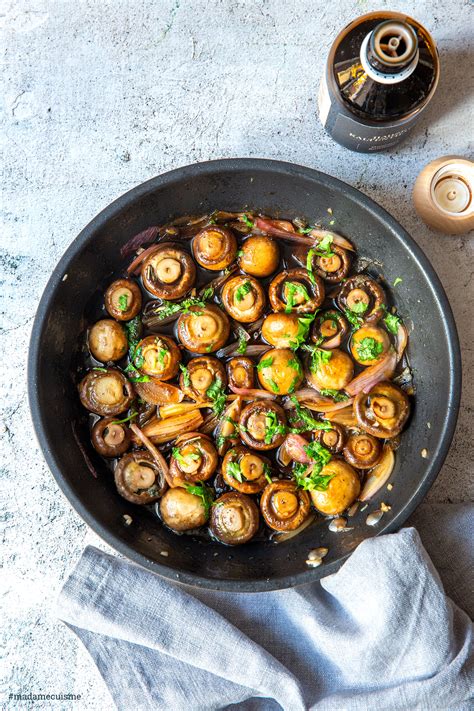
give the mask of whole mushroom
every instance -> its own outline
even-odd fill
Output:
[[[325,291],[322,279],[316,275],[311,279],[307,270],[303,268],[297,268],[281,272],[271,281],[269,288],[269,298],[273,309],[277,312],[281,312],[302,314],[313,313],[320,307],[324,300],[325,296]]]
[[[158,380],[166,381],[176,376],[181,358],[181,352],[174,340],[168,336],[158,334],[149,336],[140,341],[135,351],[133,358],[133,366],[145,375],[150,376]]]
[[[376,465],[382,454],[382,447],[380,440],[367,433],[363,432],[358,434],[354,434],[349,437],[343,450],[343,455],[346,461],[353,466],[359,469],[369,469]]]
[[[307,492],[297,487],[295,481],[285,480],[279,480],[267,485],[262,494],[260,504],[261,512],[267,525],[274,530],[279,531],[285,531],[294,530],[300,526],[308,516],[310,511],[310,498]]]
[[[127,321],[132,319],[140,312],[142,303],[142,295],[139,287],[135,282],[130,279],[118,279],[109,286],[105,294],[105,306],[110,316],[119,321]]]
[[[350,346],[352,355],[356,361],[362,365],[374,365],[382,359],[389,349],[391,345],[389,337],[386,331],[374,325],[367,323],[353,333]]]
[[[175,487],[167,490],[160,500],[159,507],[161,517],[166,526],[175,531],[180,532],[194,529],[204,525],[207,522],[209,514],[202,498],[181,487]]]
[[[327,351],[323,351],[321,356],[316,348],[315,358],[313,354],[305,373],[308,381],[319,390],[329,389],[330,390],[340,390],[345,388],[352,379],[354,371],[354,365],[352,360],[348,354],[341,350],[337,349]]]
[[[235,236],[230,229],[215,225],[211,225],[201,230],[194,238],[192,247],[195,260],[203,267],[209,270],[216,271],[224,270],[236,259],[237,251],[237,244]]]
[[[225,344],[229,336],[230,330],[230,325],[227,315],[216,305],[212,304],[208,304],[204,307],[196,306],[191,306],[187,313],[182,313],[178,320],[178,337],[183,346],[193,353],[199,353],[203,354],[217,351]]]
[[[180,376],[180,388],[185,395],[196,402],[204,402],[208,400],[207,391],[218,378],[224,387],[226,384],[226,378],[224,366],[218,359],[212,356],[200,356],[190,360],[186,367],[182,369]]]
[[[257,366],[258,378],[263,388],[278,395],[284,395],[294,392],[299,386],[303,380],[303,370],[301,362],[294,352],[288,349],[273,349],[266,352],[260,360]]]
[[[85,408],[94,413],[103,416],[115,416],[121,414],[129,408],[134,398],[134,392],[131,384],[125,377],[121,371],[114,369],[102,369],[98,370],[92,370],[88,372],[79,385],[79,394],[81,402]]]
[[[258,320],[263,313],[266,302],[265,293],[262,286],[255,278],[238,275],[226,281],[222,290],[222,302],[227,313],[237,321],[244,323],[252,323]]]
[[[345,282],[341,288],[337,297],[337,304],[342,311],[352,313],[362,322],[377,323],[383,315],[386,304],[386,297],[383,288],[374,280],[362,274],[358,274]]]
[[[90,329],[88,335],[88,343],[91,354],[99,361],[103,363],[120,360],[126,355],[128,348],[128,341],[124,330],[121,325],[114,320],[110,319],[104,319],[95,323]]]
[[[322,490],[311,490],[311,497],[314,507],[323,514],[333,516],[343,513],[358,497],[360,490],[360,480],[356,472],[348,463],[341,459],[333,458],[324,466],[320,473],[321,477],[331,476],[326,489]]]
[[[114,477],[118,492],[122,497],[135,504],[145,504],[152,503],[160,498],[167,489],[167,485],[164,473],[152,456],[148,451],[134,451],[124,455],[117,464],[114,471]]]
[[[94,448],[99,454],[107,458],[111,458],[119,456],[128,450],[131,443],[131,434],[129,429],[125,423],[118,422],[114,417],[107,417],[97,421],[92,428],[91,435],[91,441]]]
[[[272,238],[262,235],[253,235],[244,241],[238,261],[240,269],[246,273],[259,278],[269,277],[278,267],[280,255],[278,244]]]
[[[215,501],[211,512],[210,529],[215,538],[228,545],[238,545],[248,542],[257,532],[259,525],[259,514],[257,506],[250,497],[237,491],[233,491],[222,495]]]
[[[243,356],[237,356],[230,359],[227,364],[227,372],[229,384],[230,385],[235,388],[243,388],[250,389],[254,388],[254,363],[250,358]]]
[[[146,257],[142,263],[141,274],[144,287],[152,294],[160,299],[171,300],[177,300],[184,296],[194,285],[196,278],[196,267],[190,255],[185,251],[175,247],[170,243],[166,243],[159,246]]]
[[[242,410],[239,422],[239,427],[241,439],[248,447],[258,450],[268,450],[277,448],[283,443],[286,433],[286,416],[282,407],[274,402],[259,400],[250,403]]]
[[[267,482],[267,477],[269,477],[270,467],[268,460],[260,455],[250,450],[242,445],[238,445],[228,451],[225,456],[222,463],[222,475],[224,480],[229,486],[238,491],[245,494],[256,494],[264,488]]]
[[[368,393],[362,392],[357,395],[353,405],[355,416],[360,427],[377,438],[386,439],[396,437],[402,430],[410,414],[410,405],[408,397],[403,390],[393,383],[388,381],[383,381],[373,386]]]
[[[212,477],[218,465],[218,456],[217,451],[210,437],[198,432],[189,432],[176,438],[169,466],[168,482],[171,487],[182,486],[186,483],[193,483],[206,481]]]

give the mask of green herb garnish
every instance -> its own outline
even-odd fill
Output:
[[[289,345],[292,350],[297,350],[305,341],[307,339],[310,327],[316,315],[316,313],[299,317],[298,318],[298,329],[297,334],[295,340],[290,341]]]
[[[328,363],[332,356],[332,352],[329,350],[325,350],[318,347],[318,345],[313,345],[307,344],[302,348],[307,351],[311,354],[310,364],[310,368],[311,372],[316,373],[320,368],[324,364]]]
[[[307,255],[306,262],[306,269],[307,269],[310,280],[314,285],[316,282],[313,272],[313,258],[316,253],[316,249],[312,248],[310,248]]]
[[[121,312],[126,312],[128,308],[128,295],[126,294],[121,294],[118,299],[118,307]]]
[[[277,415],[274,411],[268,411],[265,416],[266,433],[265,436],[265,444],[271,444],[275,436],[282,434],[286,434],[287,430],[286,426],[279,421]]]
[[[299,360],[295,358],[288,360],[288,366],[292,368],[294,370],[300,375],[302,374],[302,369],[301,364]]]
[[[258,363],[256,367],[257,367],[258,372],[265,368],[270,367],[273,363],[273,357],[267,357],[269,358],[265,358]]]
[[[356,331],[357,330],[362,326],[363,322],[363,320],[352,311],[348,309],[346,309],[344,313],[347,319],[350,323],[352,327],[352,331]]]
[[[246,338],[243,335],[239,337],[237,352],[238,353],[242,355],[246,353],[247,347],[247,342]]]
[[[124,324],[129,345],[129,349],[135,349],[138,342],[140,338],[142,324],[139,316],[135,316],[134,318]]]
[[[298,419],[306,426],[301,430],[298,427],[297,431],[331,430],[333,429],[330,423],[317,420],[311,415],[310,411],[301,406],[296,396],[291,396],[290,399],[295,408]]]
[[[401,319],[397,316],[388,312],[384,319],[383,319],[386,325],[388,331],[395,335],[397,335],[399,327],[401,324]]]
[[[187,460],[198,461],[200,458],[199,454],[194,453],[190,453],[185,456],[182,455],[179,447],[173,447],[172,451],[172,455],[178,462],[182,464],[186,464]]]
[[[135,383],[140,383],[149,382],[151,378],[147,375],[142,375],[140,374],[136,376],[129,376],[129,378],[130,382]]]
[[[110,424],[114,425],[118,424],[122,424],[127,422],[133,419],[138,415],[138,411],[133,410],[131,414],[123,419],[117,420],[112,421]]]
[[[213,298],[214,294],[214,288],[213,286],[209,286],[204,289],[204,290],[201,295],[202,300],[205,301],[209,301]]]
[[[268,483],[272,484],[271,472],[270,465],[269,467],[268,463],[264,462],[263,469],[264,476]]]
[[[180,369],[183,374],[183,383],[185,387],[190,387],[191,383],[191,380],[188,368],[184,365],[183,364],[179,364]]]
[[[252,228],[254,227],[254,223],[250,220],[246,214],[242,214],[241,217],[241,221],[245,223],[248,227]]]
[[[267,381],[272,389],[274,393],[279,393],[280,391],[278,384],[271,378],[267,378]]]
[[[395,288],[398,284],[403,282],[403,279],[399,277],[398,277],[394,280],[393,285]]]
[[[359,302],[355,302],[350,310],[353,314],[359,315],[363,314],[367,311],[368,307],[368,304],[362,301],[357,301]]]
[[[290,313],[295,305],[295,296],[297,296],[305,302],[309,301],[310,297],[306,288],[304,285],[298,282],[285,282],[285,290],[287,297],[287,304],[285,308],[285,313]]]
[[[226,394],[221,380],[218,376],[206,391],[206,396],[211,400],[212,404],[212,408],[215,415],[218,416],[221,414],[225,406],[226,400]]]
[[[214,502],[214,495],[212,490],[203,483],[197,484],[185,484],[185,489],[190,493],[200,497],[204,507],[206,517],[209,515],[210,509]]]
[[[104,372],[104,373],[108,372],[107,368],[99,367],[93,367],[92,370],[100,372]]]
[[[330,257],[334,255],[331,249],[331,246],[333,242],[333,236],[327,233],[316,245],[315,251],[318,256]]]
[[[330,397],[336,402],[342,402],[348,399],[349,397],[346,393],[337,390],[328,388],[320,390],[321,395],[325,396]]]
[[[227,473],[239,482],[243,484],[243,475],[239,463],[234,461],[230,461],[227,465]]]
[[[247,294],[251,291],[252,287],[251,283],[248,281],[246,281],[237,288],[235,293],[235,297],[237,302],[241,302],[245,296]]]
[[[322,475],[320,473],[324,467],[331,459],[331,453],[316,440],[303,447],[305,451],[312,460],[310,465],[300,464],[296,464],[293,473],[298,486],[308,491],[317,490],[326,490],[331,479],[335,476],[334,474]]]
[[[364,337],[360,342],[356,344],[356,348],[358,355],[360,359],[366,361],[371,360],[375,360],[383,351],[383,344],[377,340],[371,337]]]

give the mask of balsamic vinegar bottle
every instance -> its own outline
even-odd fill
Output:
[[[358,18],[343,29],[332,45],[319,93],[319,116],[326,130],[333,139],[349,149],[361,152],[381,151],[393,146],[403,140],[416,123],[431,100],[438,84],[439,74],[439,58],[435,43],[429,33],[418,22],[403,14],[391,12],[373,12]]]

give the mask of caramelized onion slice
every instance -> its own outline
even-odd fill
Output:
[[[366,479],[359,497],[360,501],[366,501],[373,497],[385,484],[388,480],[393,470],[395,462],[395,454],[389,445],[384,444],[382,454],[380,460],[372,470],[368,472]]]
[[[143,429],[143,434],[148,437],[151,442],[155,444],[160,444],[171,441],[181,434],[191,431],[198,430],[203,422],[203,417],[199,410],[195,410],[185,414],[167,418],[163,420],[159,420],[155,418],[146,423]]]

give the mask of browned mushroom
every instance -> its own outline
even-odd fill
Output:
[[[125,377],[121,371],[114,369],[102,369],[98,370],[91,370],[83,379],[79,385],[79,394],[81,402],[85,408],[94,413],[103,416],[115,416],[122,413],[129,408],[133,400],[134,396],[132,385]]]
[[[294,347],[299,343],[298,339],[300,334],[305,327],[304,323],[300,325],[301,321],[296,313],[289,314],[282,312],[268,314],[262,325],[261,333],[265,341],[277,348],[290,348]],[[311,317],[302,317],[305,318],[313,318]]]
[[[161,517],[166,526],[173,530],[178,532],[190,530],[197,528],[205,524],[208,519],[208,513],[202,497],[194,494],[184,488],[176,487],[167,490],[160,500],[159,507]]]
[[[314,435],[314,439],[327,449],[333,454],[339,454],[343,449],[346,438],[344,428],[340,425],[332,422],[331,426],[332,428],[328,430],[317,430]]]
[[[260,504],[261,512],[267,525],[274,530],[279,531],[283,531],[294,530],[300,526],[308,516],[310,511],[310,498],[308,493],[302,489],[298,489],[295,482],[288,480],[280,480],[267,485],[262,494]]]
[[[255,494],[261,491],[265,486],[267,482],[267,477],[270,478],[270,466],[268,460],[260,455],[251,451],[242,445],[238,445],[226,453],[222,463],[222,475],[224,480],[229,486],[238,491],[245,494]]]
[[[262,235],[254,235],[245,240],[242,246],[239,258],[239,268],[246,273],[256,277],[263,278],[271,275],[278,268],[280,253],[279,248],[277,243],[269,237]]]
[[[305,372],[308,381],[312,384],[319,390],[341,390],[352,380],[354,369],[354,365],[352,360],[348,354],[338,349],[327,351],[315,348],[309,361],[309,366]]]
[[[250,358],[243,356],[238,356],[231,359],[227,364],[227,371],[229,383],[233,388],[243,388],[250,389],[254,388],[254,363]]]
[[[311,281],[308,271],[302,268],[297,268],[281,272],[273,279],[269,287],[269,298],[273,309],[277,312],[296,313],[300,314],[309,313],[313,313],[320,307],[324,300],[325,296],[325,291],[323,282],[320,277],[316,276]]]
[[[94,425],[91,432],[91,441],[94,448],[98,453],[105,457],[110,458],[119,456],[128,450],[131,443],[131,434],[129,429],[125,423],[117,422],[114,417],[107,417],[97,421]]]
[[[401,388],[388,381],[384,381],[377,384],[367,393],[362,392],[356,397],[353,407],[359,426],[377,438],[392,438],[397,436],[402,430],[408,418],[410,411],[410,405],[408,397]]]
[[[212,477],[217,467],[218,461],[217,451],[209,436],[197,432],[190,432],[178,437],[172,450],[172,456],[170,461],[168,482],[171,487],[182,486],[186,483],[193,483],[205,481]]]
[[[169,300],[181,299],[194,285],[196,277],[196,267],[190,255],[186,252],[175,247],[170,243],[166,243],[159,246],[143,260],[141,270],[142,281],[144,286],[150,293],[159,298]]]
[[[226,384],[226,378],[224,366],[215,357],[209,356],[202,356],[191,359],[187,365],[182,367],[180,378],[180,389],[191,399],[197,402],[204,402],[208,400],[207,391],[218,378],[224,387]]]
[[[355,360],[362,365],[373,365],[381,360],[387,352],[391,345],[389,337],[386,331],[374,325],[367,323],[353,333],[351,340],[351,352]]]
[[[329,283],[338,283],[344,280],[347,276],[349,272],[351,264],[351,260],[348,251],[333,243],[330,247],[327,253],[318,251],[317,247],[312,250],[309,259],[312,271]]]
[[[257,532],[259,525],[259,514],[257,506],[251,498],[237,491],[222,494],[213,504],[211,514],[210,529],[214,537],[226,544],[231,545],[238,545],[248,542]]]
[[[349,437],[343,451],[343,455],[347,462],[353,466],[360,469],[370,469],[377,463],[381,456],[382,448],[380,441],[371,435],[364,432],[359,434],[354,434]]]
[[[237,251],[237,244],[235,236],[230,229],[215,225],[211,225],[201,230],[194,238],[192,246],[194,257],[201,266],[209,270],[216,271],[224,270],[236,259]]]
[[[158,334],[146,337],[140,341],[134,353],[133,360],[133,366],[145,375],[150,376],[156,379],[165,381],[175,377],[178,371],[181,358],[181,352],[174,340],[168,336]]]
[[[315,489],[311,491],[311,497],[314,507],[323,514],[333,516],[343,513],[356,499],[360,491],[360,481],[358,476],[352,467],[348,463],[341,459],[332,458],[323,468],[320,473],[321,477],[331,477],[327,484],[327,488],[323,490]]]
[[[135,451],[126,454],[120,459],[115,468],[114,473],[115,484],[120,495],[132,503],[139,504],[149,504],[159,499],[167,489],[167,485],[164,474],[151,454],[147,451]]]
[[[257,400],[248,404],[242,411],[239,422],[240,434],[243,441],[251,448],[258,450],[267,450],[274,449],[280,446],[284,440],[286,432],[286,416],[283,408],[274,402],[261,400]]]
[[[88,334],[88,340],[89,350],[96,360],[104,363],[106,362],[119,360],[126,355],[128,348],[128,340],[123,328],[117,321],[110,319],[103,319],[94,324],[91,328]]]
[[[265,389],[278,395],[284,395],[294,392],[299,386],[303,380],[303,370],[301,362],[294,352],[288,349],[272,349],[263,355],[257,366],[258,378],[261,384]]]
[[[209,304],[204,307],[197,306],[193,306],[179,317],[177,329],[179,341],[189,350],[194,353],[208,353],[216,351],[224,345],[229,337],[230,329],[229,321],[227,316],[217,305]]]
[[[331,349],[339,347],[349,331],[348,322],[340,312],[334,309],[323,311],[323,312],[317,315],[313,323],[311,331],[311,339],[323,349]]]
[[[385,293],[382,287],[374,280],[362,274],[358,274],[345,282],[340,291],[337,297],[337,304],[342,311],[349,312],[361,322],[375,323],[383,316],[386,299]]]
[[[258,320],[263,313],[266,304],[265,293],[262,286],[254,277],[238,275],[226,281],[222,290],[222,302],[229,315],[237,321],[245,323],[252,323]]]
[[[133,281],[129,279],[118,279],[109,286],[105,294],[105,306],[110,316],[119,321],[126,321],[132,319],[140,312],[142,303],[142,296],[139,286]]]

